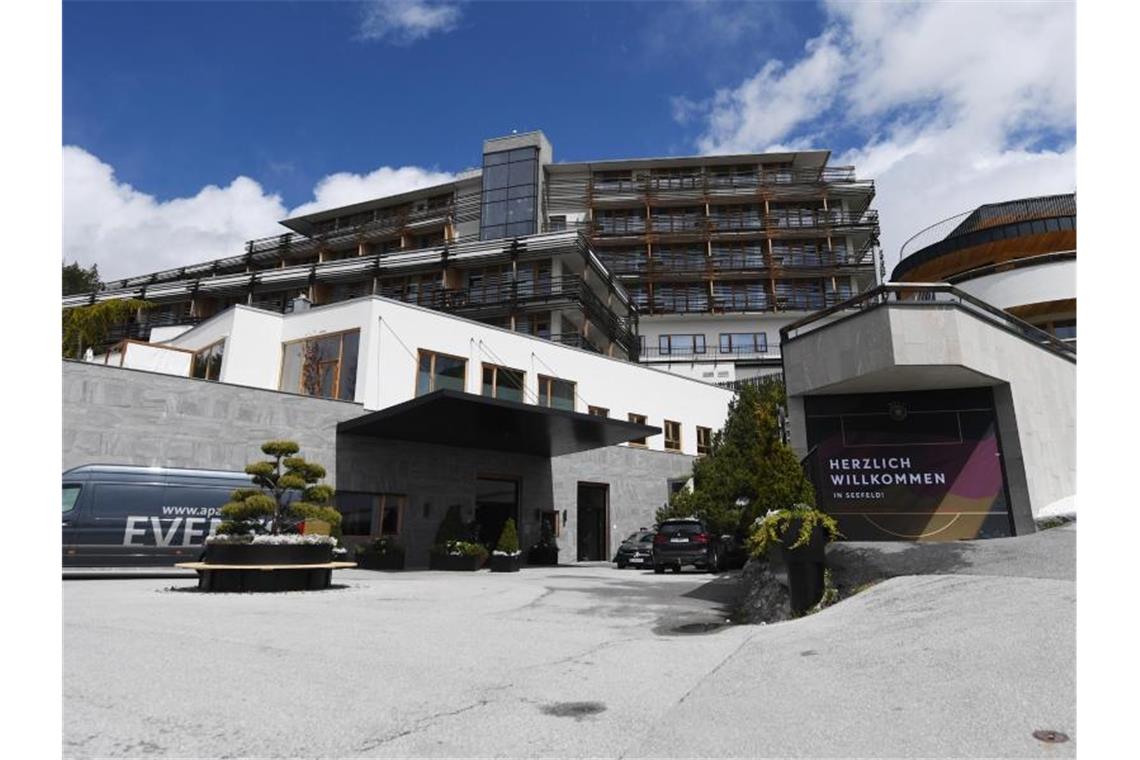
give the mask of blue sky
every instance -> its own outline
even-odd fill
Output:
[[[734,81],[761,65],[766,56],[793,55],[818,28],[820,9],[806,2],[769,6],[766,15],[779,20],[781,32],[758,49],[754,39],[739,38],[727,48],[710,44],[668,44],[692,19],[676,3],[565,3],[481,2],[467,5],[454,31],[409,45],[360,38],[362,3],[319,2],[64,3],[64,138],[114,165],[120,179],[166,200],[245,173],[295,205],[307,200],[317,179],[336,171],[366,171],[384,163],[458,170],[478,163],[481,138],[541,127],[553,141],[559,161],[694,152],[694,130],[672,119],[672,96],[693,96]]]
[[[756,151],[779,148],[830,148],[835,162],[876,180],[888,265],[903,240],[925,225],[983,202],[1072,190],[1075,186],[1075,13],[1065,3],[739,3],[693,0],[666,2],[496,2],[470,1],[105,3],[74,0],[63,4],[64,259],[95,264],[110,278],[234,254],[245,239],[279,233],[276,221],[287,216],[438,182],[478,163],[482,138],[540,127],[554,143],[556,160]]]

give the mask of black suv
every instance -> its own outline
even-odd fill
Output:
[[[724,550],[723,544],[720,538],[710,533],[702,521],[695,518],[665,520],[658,527],[653,540],[653,565],[655,573],[664,573],[666,567],[672,567],[674,571],[679,573],[683,565],[690,565],[714,573],[719,571]]]
[[[618,569],[623,569],[628,566],[648,568],[652,565],[653,559],[652,544],[655,533],[649,530],[642,529],[628,536],[622,543],[616,553],[613,561],[617,564]]]

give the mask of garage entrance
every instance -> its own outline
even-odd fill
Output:
[[[609,559],[608,548],[608,484],[579,482],[577,489],[577,561],[604,561]]]

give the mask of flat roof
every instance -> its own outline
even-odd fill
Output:
[[[453,390],[440,390],[387,408],[338,423],[336,432],[385,439],[551,457],[605,447],[662,433],[657,427],[559,409],[486,397]]]
[[[545,168],[554,172],[579,170],[585,168],[595,168],[603,170],[612,170],[629,168],[698,166],[712,164],[727,164],[773,162],[792,162],[794,166],[824,166],[830,158],[830,150],[804,150],[800,151],[738,154],[660,157],[613,159],[548,164]]]

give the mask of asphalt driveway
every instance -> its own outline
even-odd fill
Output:
[[[1061,730],[1074,738],[1074,585],[1071,580],[996,574],[895,577],[810,618],[767,626],[718,626],[735,596],[738,573],[661,575],[606,565],[527,569],[519,574],[338,571],[329,591],[267,595],[206,595],[190,591],[192,580],[84,580],[64,583],[64,746],[65,756],[276,757],[432,756],[437,757],[631,757],[1072,756],[1076,744],[1044,745],[1030,736],[1037,729]]]

